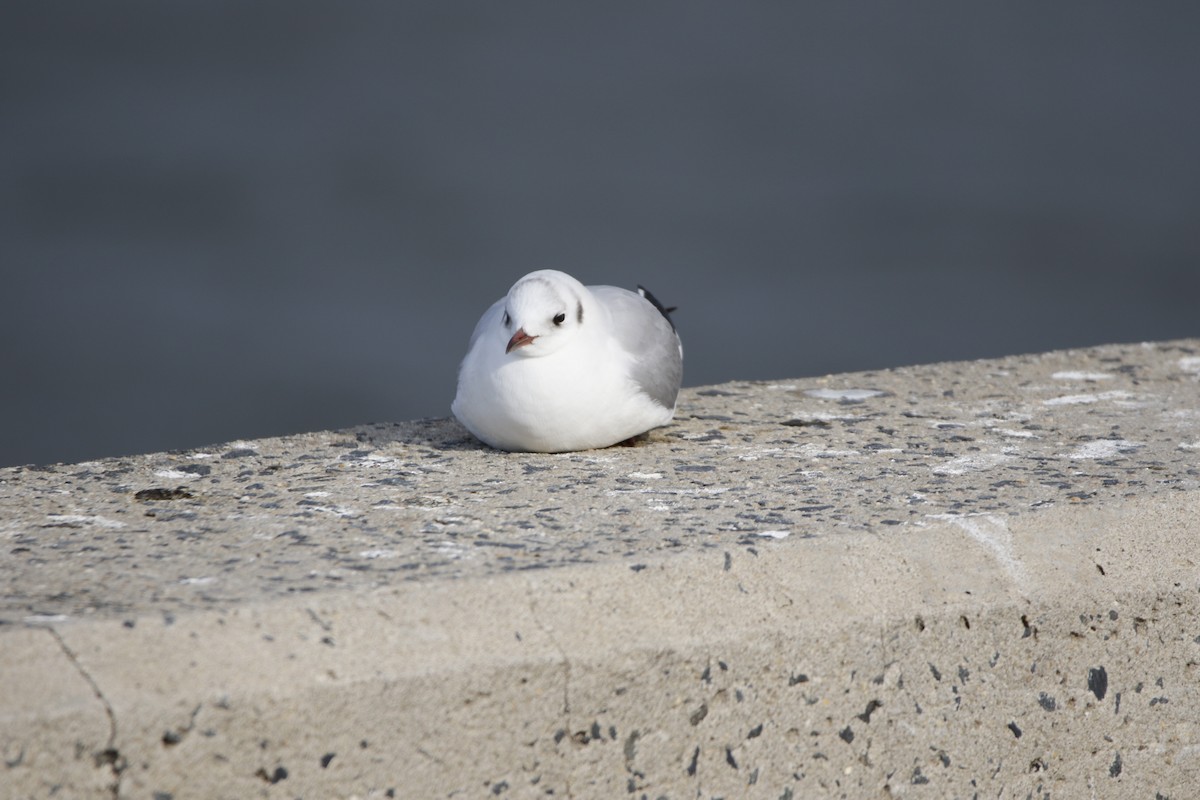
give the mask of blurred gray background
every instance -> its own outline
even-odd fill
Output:
[[[685,384],[791,377],[1094,344],[1200,335],[1200,5],[1118,3],[326,3],[267,1],[52,3],[18,1],[0,12],[0,464],[69,461],[377,421],[448,415],[458,361],[478,315],[524,272],[560,267],[587,283],[644,284],[673,306],[686,349]]]

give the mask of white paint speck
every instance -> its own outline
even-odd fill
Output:
[[[1090,404],[1110,400],[1124,400],[1132,397],[1131,393],[1119,390],[1093,394],[1086,394],[1062,396],[1045,400],[1043,404],[1048,406]]]
[[[70,515],[50,514],[47,519],[54,524],[73,524],[92,525],[103,528],[110,529],[117,529],[125,527],[126,523],[114,520],[108,519],[102,516],[94,515]]]
[[[309,510],[329,513],[345,518],[358,516],[360,512],[355,509],[347,507],[334,505],[336,506],[312,506],[308,507]]]
[[[460,558],[466,553],[466,549],[460,544],[450,541],[443,541],[433,544],[433,550],[443,556],[450,558]]]
[[[1125,409],[1142,409],[1151,407],[1152,403],[1144,401],[1130,400],[1116,400],[1115,405],[1120,408]]]
[[[63,622],[69,619],[69,615],[59,614],[36,614],[23,617],[23,621],[28,624],[45,624]]]
[[[883,391],[868,389],[849,389],[808,389],[803,391],[805,395],[817,399],[846,401],[853,402],[860,402],[867,399],[884,395]]]
[[[1031,431],[1005,428],[1000,428],[996,431],[1005,436],[1016,438],[1039,438],[1035,433]]]
[[[312,491],[304,494],[305,497],[315,498],[328,497],[330,494],[330,492],[324,491]]]
[[[606,491],[605,495],[609,497],[616,497],[628,494],[664,495],[685,496],[704,496],[721,494],[729,491],[729,487],[707,487],[688,489],[657,488],[648,487],[644,488],[616,489]]]
[[[184,578],[179,581],[180,584],[185,585],[206,585],[214,583],[217,579],[215,577],[207,576],[202,577],[190,578]]]
[[[1179,443],[1178,448],[1185,450],[1200,450],[1200,440],[1188,443],[1184,442]]]
[[[990,469],[1012,460],[1015,456],[1005,453],[982,453],[963,456],[952,460],[936,467],[931,471],[936,475],[957,475]]]
[[[1190,356],[1192,357],[1184,357],[1179,359],[1178,364],[1179,368],[1185,372],[1200,373],[1200,357]]]
[[[1073,371],[1061,371],[1051,374],[1052,378],[1058,380],[1079,381],[1094,382],[1106,380],[1110,380],[1114,377],[1111,373],[1097,372]]]
[[[603,456],[577,453],[575,452],[565,452],[567,453],[552,454],[555,458],[577,462],[602,465],[616,462],[618,459],[613,456]]]
[[[393,558],[397,557],[397,552],[393,550],[383,549],[376,549],[374,550],[367,550],[359,552],[359,557],[370,560],[379,559]]]
[[[173,480],[191,480],[200,477],[196,474],[172,469],[157,470],[154,474],[158,477]]]
[[[1066,456],[1071,459],[1099,459],[1110,458],[1141,447],[1141,443],[1122,439],[1114,440],[1103,439],[1084,443]]]
[[[699,440],[707,440],[711,441],[710,436],[710,432],[698,432],[694,433],[686,433],[680,434],[680,438],[690,441]]]
[[[798,411],[792,415],[793,419],[806,423],[827,423],[837,421],[856,421],[864,418],[863,415],[848,413],[839,413],[824,411]]]
[[[782,539],[790,536],[791,532],[787,530],[768,530],[766,531],[759,531],[754,534],[758,536],[776,539]]]
[[[368,453],[361,461],[376,466],[390,466],[401,462],[397,458],[377,453]]]
[[[658,472],[647,473],[641,472],[633,472],[628,474],[629,478],[640,480],[655,480],[663,478],[663,474]]]

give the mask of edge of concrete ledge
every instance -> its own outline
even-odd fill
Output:
[[[55,771],[74,761],[77,769],[57,785],[104,794],[120,784],[119,796],[390,796],[469,796],[516,785],[536,768],[544,788],[558,786],[570,796],[609,796],[639,774],[631,750],[650,763],[648,726],[626,727],[641,708],[654,707],[676,779],[692,778],[703,765],[713,790],[753,792],[730,763],[739,757],[719,742],[675,752],[670,739],[697,733],[696,716],[713,713],[713,706],[654,680],[653,669],[690,669],[698,685],[705,670],[746,668],[746,661],[781,685],[800,676],[817,693],[832,690],[857,671],[852,687],[886,675],[903,658],[901,637],[923,640],[928,663],[963,661],[955,641],[990,655],[1090,610],[1131,616],[1148,648],[1147,620],[1161,622],[1154,608],[1197,594],[1196,540],[1200,493],[1176,494],[1169,509],[1161,496],[1101,509],[1053,509],[1010,518],[978,516],[932,524],[919,535],[900,538],[858,534],[815,540],[803,548],[775,547],[768,541],[754,553],[721,551],[655,559],[644,564],[587,566],[278,601],[162,619],[110,620],[3,631],[3,699],[8,725],[40,726],[54,742],[38,760],[20,764],[23,753],[5,752],[9,767]],[[997,675],[993,724],[1034,731],[1041,713],[1031,704],[1036,674],[1025,688]],[[625,766],[580,757],[588,740],[605,740],[604,713],[626,723],[611,726]],[[1088,677],[1079,670],[1043,684],[1089,702]],[[247,764],[186,755],[206,735]],[[851,706],[897,705],[902,687],[884,685]],[[1112,771],[1112,752],[1079,767],[1093,783]],[[573,743],[555,758],[533,758],[535,745],[568,737]],[[857,769],[847,754],[830,754],[832,776]],[[955,759],[965,765],[989,760],[959,741]],[[263,743],[281,738],[290,757],[262,758]],[[1072,532],[1082,526],[1095,531],[1083,547]],[[110,765],[78,754],[111,753]],[[948,558],[958,567],[950,574],[935,566]],[[845,714],[847,739],[856,714]],[[386,759],[371,752],[386,741]],[[836,699],[819,700],[823,714]]]

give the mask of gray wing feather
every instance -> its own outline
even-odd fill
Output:
[[[666,408],[674,408],[682,377],[682,356],[680,340],[670,323],[650,302],[637,293],[617,287],[592,285],[589,289],[597,300],[609,310],[614,324],[614,334],[623,348],[635,357],[630,375],[642,391]]]

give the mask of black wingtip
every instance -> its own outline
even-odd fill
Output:
[[[675,311],[678,307],[673,307],[667,308],[647,289],[639,284],[637,287],[639,294],[650,302],[662,315],[668,322],[675,331],[675,327],[673,321],[670,316],[670,313]]]

